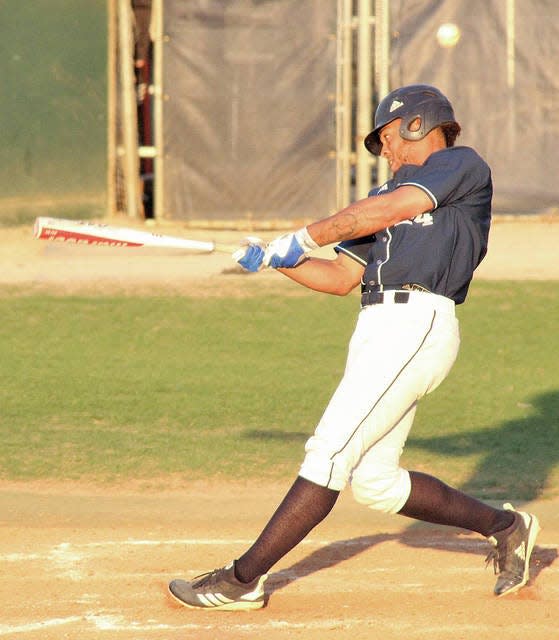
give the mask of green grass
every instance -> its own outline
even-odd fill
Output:
[[[6,480],[69,479],[112,483],[132,479],[148,481],[171,473],[199,479],[214,475],[236,478],[284,478],[297,472],[305,443],[340,377],[357,311],[357,298],[341,299],[315,294],[293,297],[230,299],[193,299],[177,297],[51,297],[43,295],[16,295],[12,289],[0,297],[0,407],[0,477]],[[558,334],[553,329],[559,313],[559,284],[477,283],[466,306],[460,309],[463,347],[457,363],[442,387],[421,403],[404,458],[406,465],[429,472],[485,498],[531,498],[556,495],[559,484],[559,411]]]
[[[177,298],[85,298],[11,297],[0,300],[3,318],[0,357],[3,362],[0,397],[3,409],[0,427],[5,445],[0,454],[2,475],[13,478],[92,476],[110,478],[190,471],[204,475],[213,469],[225,474],[275,472],[299,453],[300,446],[335,383],[343,358],[349,327],[339,340],[333,321],[326,319],[329,302],[279,298],[265,304],[259,300],[193,300]],[[311,323],[299,321],[301,316],[310,316]],[[321,396],[312,398],[317,387]]]

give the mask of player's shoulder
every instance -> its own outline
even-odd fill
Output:
[[[426,161],[424,166],[432,168],[435,167],[444,167],[448,170],[464,173],[473,172],[481,178],[489,180],[491,177],[491,170],[487,163],[476,150],[471,147],[459,145],[442,149],[432,154]]]
[[[459,145],[459,146],[448,147],[435,152],[427,159],[426,163],[443,162],[463,163],[487,165],[486,161],[481,156],[473,147]]]

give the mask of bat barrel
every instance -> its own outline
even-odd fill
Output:
[[[43,217],[39,217],[34,221],[33,236],[40,239],[81,244],[123,247],[159,247],[209,253],[216,251],[227,253],[233,253],[238,247],[206,241],[157,234],[142,230],[116,227],[87,221],[80,221]]]

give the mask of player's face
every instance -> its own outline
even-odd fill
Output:
[[[399,131],[401,123],[401,119],[399,118],[386,125],[380,132],[380,140],[382,144],[381,156],[385,158],[388,162],[391,170],[395,172],[404,164],[414,164],[412,143],[401,138]]]

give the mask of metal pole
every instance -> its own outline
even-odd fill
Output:
[[[508,121],[508,145],[509,151],[514,153],[516,149],[516,112],[515,89],[516,80],[515,69],[515,0],[507,0],[506,7],[506,31],[507,79],[508,101],[509,112]]]
[[[114,215],[116,211],[116,101],[116,48],[117,44],[116,29],[116,24],[117,20],[115,8],[114,0],[107,0],[108,38],[107,61],[107,193],[106,214],[110,216]]]
[[[122,124],[123,128],[127,206],[128,216],[137,218],[140,210],[139,169],[138,146],[138,133],[134,78],[134,62],[132,26],[132,10],[129,0],[119,0],[118,11],[120,50],[120,75],[122,96],[123,118]]]
[[[375,43],[375,80],[376,98],[378,102],[389,93],[390,89],[389,68],[390,70],[390,2],[386,0],[375,0],[375,16],[376,20]],[[387,181],[389,174],[389,166],[385,159],[377,158],[377,183],[380,185]]]
[[[369,153],[364,147],[363,140],[372,128],[372,48],[371,27],[372,23],[371,0],[359,0],[358,9],[358,30],[357,93],[356,142],[356,199],[366,198],[371,186],[371,172],[372,158]]]
[[[507,49],[507,85],[509,89],[514,89],[515,85],[515,0],[507,0],[506,7],[506,19]]]
[[[337,59],[336,122],[336,156],[337,160],[336,205],[337,211],[350,204],[351,194],[351,140],[352,116],[352,0],[338,0],[337,20]]]
[[[151,36],[153,43],[153,87],[154,141],[155,153],[154,158],[153,193],[154,205],[153,214],[155,219],[160,219],[164,217],[164,147],[163,124],[163,42],[164,38],[163,31],[163,0],[154,0],[152,6]]]

